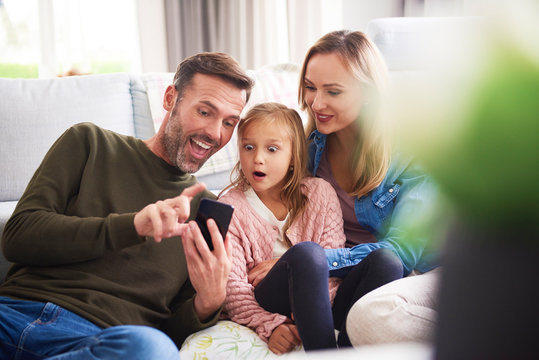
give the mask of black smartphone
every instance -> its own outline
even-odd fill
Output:
[[[209,248],[213,251],[214,248],[209,231],[207,227],[207,221],[210,217],[215,221],[224,240],[228,229],[234,209],[233,206],[214,200],[203,198],[201,201],[195,220],[199,227],[203,236],[207,243]]]

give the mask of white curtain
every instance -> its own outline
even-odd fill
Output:
[[[177,65],[183,58],[202,51],[222,51],[231,54],[246,68],[255,69],[263,65],[290,62],[301,62],[306,49],[325,32],[341,27],[341,0],[169,0],[165,0],[165,7],[167,31],[169,71],[173,71]]]
[[[378,0],[374,2],[370,0],[164,0],[167,32],[168,64],[169,71],[175,71],[177,64],[186,57],[202,51],[222,51],[230,54],[238,60],[243,67],[253,70],[264,65],[290,62],[301,63],[308,48],[320,37],[327,32],[344,28],[364,31],[367,23],[371,18],[390,16],[426,16],[461,15],[467,4],[475,3],[481,0]]]
[[[246,68],[256,68],[265,64],[285,62],[289,61],[289,38],[287,0],[192,0],[188,1],[170,0],[165,0],[165,10],[166,16],[169,71],[174,71],[178,63],[184,58],[199,52],[208,51],[220,51],[228,53],[234,57]]]

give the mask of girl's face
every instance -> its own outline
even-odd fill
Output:
[[[242,171],[249,183],[261,200],[268,197],[274,198],[280,196],[281,189],[285,182],[285,178],[290,168],[292,157],[292,145],[288,133],[275,123],[267,123],[256,121],[245,128],[240,140],[239,154]]]
[[[306,69],[304,84],[305,101],[311,110],[315,119],[317,130],[324,134],[329,134],[337,132],[350,126],[358,118],[361,108],[361,87],[360,83],[344,65],[338,55],[333,53],[327,54],[316,54],[309,59]]]

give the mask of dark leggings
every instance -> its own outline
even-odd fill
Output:
[[[262,307],[268,311],[281,314],[290,318],[292,313],[302,341],[305,351],[320,349],[335,348],[336,342],[333,327],[333,319],[328,289],[328,278],[329,270],[325,254],[322,247],[312,242],[302,242],[292,247],[281,257],[255,289],[255,298]]]
[[[312,350],[332,348],[336,347],[334,327],[342,331],[345,325],[344,320],[356,296],[360,297],[369,291],[390,281],[390,276],[383,276],[377,271],[386,272],[386,268],[384,264],[377,262],[383,262],[394,253],[390,252],[384,256],[387,251],[382,251],[382,256],[375,255],[379,250],[372,253],[352,269],[343,281],[337,294],[340,305],[334,309],[332,314],[331,304],[329,299],[328,282],[329,269],[324,251],[318,244],[311,242],[302,242],[290,248],[278,261],[255,289],[255,298],[262,307],[268,311],[281,314],[289,317],[293,316],[305,350]],[[400,277],[402,277],[402,265],[400,265]],[[340,319],[334,323],[334,315]],[[344,339],[348,339],[344,330]],[[357,271],[356,267],[363,270]],[[347,346],[345,341],[342,346]],[[365,262],[363,266],[358,266]]]
[[[351,268],[350,272],[345,276],[339,287],[334,300],[333,309],[333,313],[335,329],[339,330],[338,347],[347,347],[352,346],[348,337],[346,330],[346,318],[350,309],[355,302],[364,295],[373,290],[392,281],[399,279],[403,277],[403,266],[399,257],[392,251],[388,249],[378,249],[373,251],[359,263]]]

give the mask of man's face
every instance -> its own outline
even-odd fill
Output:
[[[195,74],[189,86],[185,88],[183,96],[175,102],[168,122],[166,126],[164,137],[164,147],[170,163],[186,173],[193,173],[199,170],[206,160],[226,144],[230,139],[239,120],[241,112],[246,103],[246,91],[240,89],[218,77],[202,74]],[[174,92],[178,95],[174,88],[169,88]]]

